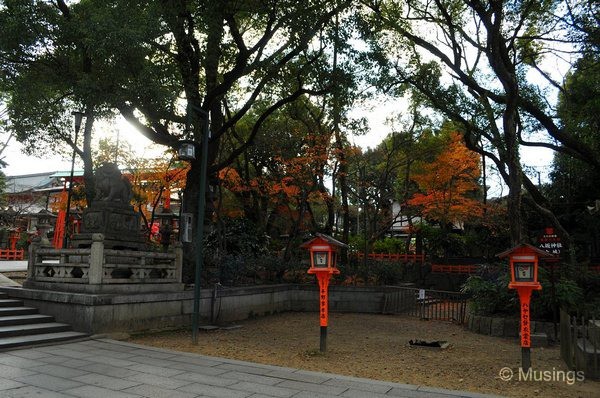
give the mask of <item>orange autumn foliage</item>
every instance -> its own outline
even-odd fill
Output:
[[[431,163],[423,164],[420,170],[413,175],[413,179],[419,186],[422,193],[416,193],[408,203],[422,208],[423,215],[427,218],[444,223],[472,220],[483,215],[483,204],[469,195],[479,188],[477,180],[480,176],[480,165],[478,155],[466,148],[459,133],[452,132],[448,147]]]

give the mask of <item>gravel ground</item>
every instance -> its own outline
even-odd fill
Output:
[[[198,346],[191,345],[191,334],[189,330],[181,330],[141,334],[129,338],[131,342],[176,350],[282,366],[404,383],[519,397],[600,397],[600,382],[587,381],[518,381],[516,376],[510,381],[503,381],[499,375],[502,368],[507,367],[517,374],[521,359],[518,341],[474,334],[455,324],[439,321],[423,321],[403,316],[352,314],[331,314],[328,332],[327,353],[319,353],[319,336],[318,315],[314,313],[286,313],[244,321],[239,329],[200,332]],[[548,348],[532,348],[532,366],[539,376],[557,379],[568,371],[560,357],[559,345]],[[415,339],[426,340],[446,340],[452,345],[446,349],[420,348],[410,347],[407,341]]]

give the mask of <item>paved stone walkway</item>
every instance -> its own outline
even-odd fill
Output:
[[[340,397],[353,398],[388,398],[392,397],[427,398],[492,397],[488,395],[377,381],[294,369],[171,351],[105,339],[100,339],[0,352],[0,398],[29,397],[53,398],[64,397],[109,398],[191,398],[204,396],[231,398],[289,397],[298,398]]]
[[[27,271],[27,261],[7,260],[0,260],[0,272],[24,271]]]

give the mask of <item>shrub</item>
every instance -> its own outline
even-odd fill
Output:
[[[470,296],[470,307],[473,312],[481,315],[504,314],[517,314],[519,309],[518,302],[518,298],[514,292],[508,289],[509,276],[507,271],[502,272],[500,268],[492,267],[488,267],[483,270],[481,274],[470,276],[460,290]]]
[[[478,275],[469,277],[461,290],[471,296],[470,305],[473,312],[483,315],[506,314],[516,316],[520,313],[518,293],[514,290],[507,288],[510,279],[507,264],[485,265]],[[534,291],[531,301],[531,308],[532,318],[552,320],[558,308],[564,308],[571,312],[582,312],[584,309],[599,304],[591,297],[587,297],[581,283],[571,279],[563,278],[556,281],[553,286],[545,268],[539,267],[539,279],[542,286],[542,291]],[[589,276],[583,279],[590,281]],[[591,301],[592,305],[588,305]]]
[[[368,259],[365,266],[364,259],[359,259],[355,257],[351,257],[348,264],[339,266],[341,273],[337,279],[343,284],[350,285],[393,285],[402,281],[405,273],[406,264],[397,262],[383,261]]]
[[[387,237],[380,240],[375,241],[372,246],[372,252],[377,253],[388,253],[392,254],[399,253],[405,253],[406,239],[397,238],[391,237]]]

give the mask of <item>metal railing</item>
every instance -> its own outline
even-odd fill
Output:
[[[401,287],[396,287],[393,291],[385,293],[384,300],[383,313],[390,314],[403,314],[429,320],[442,320],[455,322],[461,324],[465,323],[466,311],[467,295],[457,292]]]

